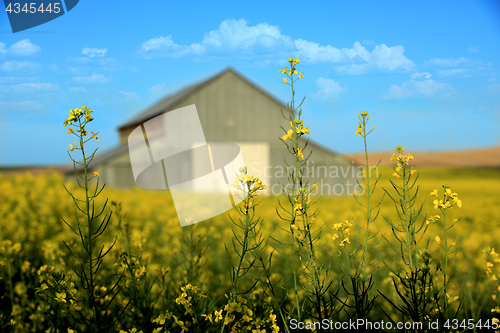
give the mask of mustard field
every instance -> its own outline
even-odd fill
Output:
[[[263,280],[263,270],[256,262],[242,279],[240,291],[243,299],[227,302],[231,291],[231,265],[237,258],[232,246],[234,225],[229,217],[238,218],[235,210],[189,227],[181,228],[168,192],[159,191],[103,189],[98,205],[103,206],[105,196],[110,199],[104,212],[113,212],[109,225],[99,240],[99,248],[117,241],[99,269],[98,295],[105,295],[96,302],[109,331],[130,330],[155,331],[220,331],[224,307],[229,304],[235,316],[233,323],[239,320],[243,324],[235,331],[246,331],[245,324],[252,324],[251,330],[269,331],[285,331],[286,324],[279,316],[278,306],[293,318],[296,305],[293,290],[289,226],[277,216],[276,206],[287,199],[262,195],[256,198],[261,201],[254,214],[262,219],[263,255],[268,256],[273,253],[269,271],[277,302]],[[39,175],[22,174],[1,176],[0,181],[0,298],[1,323],[3,332],[29,332],[54,331],[54,316],[58,317],[56,326],[59,331],[86,331],[84,316],[90,316],[84,302],[86,291],[72,267],[76,263],[67,246],[78,252],[79,239],[61,219],[71,220],[75,215],[74,203],[62,185],[77,193],[75,182],[66,181],[61,175]],[[418,182],[419,190],[417,202],[423,205],[422,218],[436,214],[430,193],[446,182],[460,195],[463,205],[450,211],[450,220],[459,219],[449,231],[448,242],[453,242],[458,250],[449,266],[449,304],[458,314],[458,319],[490,320],[498,314],[498,258],[485,252],[499,247],[500,233],[500,169],[420,169]],[[313,225],[320,234],[316,245],[318,260],[322,262],[332,291],[337,295],[331,299],[336,309],[330,317],[336,321],[347,320],[351,312],[342,302],[353,302],[340,284],[346,281],[344,248],[358,256],[355,243],[362,240],[362,230],[353,221],[362,221],[363,211],[353,197],[321,197],[314,206],[320,211]],[[373,321],[399,320],[397,311],[380,293],[399,305],[389,267],[399,260],[383,237],[395,244],[391,228],[384,218],[396,219],[394,205],[386,195],[381,204],[379,217],[369,226],[373,232],[380,231],[370,242],[368,257],[373,264],[367,268],[374,277],[370,296],[375,296],[374,305],[366,317]],[[428,230],[421,241],[428,249],[434,269],[439,269],[444,250],[437,244],[435,236],[443,237],[439,222],[427,224]],[[392,169],[379,169],[381,177],[373,198],[376,203],[386,188],[390,194]],[[350,243],[340,247],[334,224],[351,221]],[[298,294],[301,303],[309,298],[307,277],[301,277]],[[304,319],[314,321],[312,313],[303,315]],[[113,292],[107,293],[115,285]]]

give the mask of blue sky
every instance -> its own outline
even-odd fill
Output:
[[[187,85],[206,78],[230,66],[281,100],[286,102],[290,96],[289,87],[281,83],[282,75],[278,72],[290,56],[300,58],[299,68],[306,76],[297,86],[297,96],[307,96],[303,109],[305,122],[311,130],[311,139],[344,154],[362,151],[361,138],[354,135],[357,125],[357,113],[366,109],[377,128],[370,137],[371,151],[388,151],[401,144],[409,151],[432,151],[500,146],[500,5],[494,1],[420,1],[411,3],[402,1],[329,1],[304,2],[296,1],[212,2],[152,1],[142,2],[85,0],[62,17],[22,32],[12,33],[5,11],[0,10],[0,165],[54,164],[67,162],[67,145],[71,139],[62,126],[70,108],[86,105],[95,111],[94,129],[100,131],[101,149],[105,150],[118,145],[117,127],[130,117],[168,94]]]

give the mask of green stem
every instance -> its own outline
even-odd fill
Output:
[[[298,321],[300,322],[301,318],[299,296],[298,298],[297,275],[295,254],[296,256],[295,239],[294,230],[295,229],[291,228],[292,238],[293,265],[294,289],[297,309]],[[295,111],[295,104],[294,97],[295,93],[293,85],[293,73],[290,77],[291,81],[292,95],[291,105],[292,117],[292,125],[294,125],[296,109]],[[296,185],[296,178],[298,174],[299,169],[299,157],[295,154],[295,174],[293,180],[292,194],[295,199]],[[294,136],[295,140],[295,152],[298,152],[298,135],[295,130]],[[292,220],[295,224],[295,204],[292,200]]]
[[[403,194],[404,204],[405,224],[405,228],[407,239],[408,254],[409,258],[409,263],[410,271],[413,271],[413,261],[411,248],[410,235],[411,231],[410,230],[408,213],[407,198],[409,190],[407,189],[406,172],[406,168],[403,161],[402,171],[403,169]]]
[[[239,257],[239,261],[237,269],[233,278],[233,286],[231,295],[229,299],[234,300],[237,296],[237,285],[240,273],[244,258],[246,254],[248,247],[248,241],[249,227],[251,223],[251,220],[249,216],[249,207],[251,199],[250,194],[250,189],[248,189],[248,192],[244,201],[245,205],[245,223],[244,238],[242,246],[242,251]],[[225,328],[225,319],[221,331],[223,333]],[[225,318],[227,318],[229,312],[226,312]]]
[[[83,160],[84,172],[85,188],[85,192],[86,212],[88,228],[87,251],[89,255],[89,280],[88,280],[90,308],[91,308],[93,315],[93,323],[97,332],[98,329],[97,326],[97,321],[95,305],[94,285],[93,266],[92,241],[92,219],[90,211],[90,201],[88,189],[88,185],[89,181],[88,176],[88,167],[85,154],[84,147],[83,132],[80,132],[80,147],[82,152]],[[81,120],[79,120],[79,124],[81,131],[84,127],[82,125]]]
[[[446,209],[443,209],[443,219],[444,237],[445,245],[444,243],[445,251],[445,268],[443,273],[444,275],[444,284],[443,288],[444,296],[444,309],[446,315],[447,309],[447,295],[446,291],[447,283],[447,277],[448,257],[447,233],[446,218]]]
[[[369,227],[371,214],[370,205],[370,173],[368,156],[367,143],[366,136],[367,138],[366,129],[366,123],[363,118],[363,133],[364,145],[366,165],[366,170],[367,176],[366,181],[367,189],[366,222],[366,229],[365,234],[366,234],[364,251],[363,270],[363,279],[366,280],[367,258],[369,234]]]

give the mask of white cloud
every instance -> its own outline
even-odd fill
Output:
[[[359,61],[361,60],[364,62],[369,62],[371,58],[371,56],[369,52],[362,46],[360,42],[359,43],[358,41],[353,44],[353,48],[350,49],[346,48],[342,48],[341,50],[344,54],[348,56],[350,60],[355,60]]]
[[[36,101],[30,101],[12,102],[8,102],[0,101],[0,106],[8,108],[24,110],[29,110],[29,111],[42,109],[44,105],[42,105]]]
[[[469,46],[468,51],[472,53],[477,53],[475,54],[479,53],[479,48],[475,46]]]
[[[139,95],[135,92],[120,91],[120,93],[124,94],[127,98],[127,99],[134,100],[138,100],[140,99]]]
[[[339,49],[329,45],[325,46],[320,46],[319,43],[311,42],[306,40],[298,39],[294,41],[296,49],[298,50],[295,56],[300,59],[308,60],[314,62],[340,62],[345,61],[349,58]]]
[[[107,48],[98,49],[96,48],[89,48],[87,47],[82,49],[82,54],[85,55],[86,55],[92,58],[95,57],[101,57],[105,56],[106,52],[107,52]]]
[[[69,87],[68,90],[69,92],[74,93],[87,93],[87,90],[83,87]]]
[[[30,56],[40,52],[41,48],[40,46],[34,44],[28,39],[24,39],[11,45],[7,51],[7,53],[12,55],[19,56]]]
[[[24,70],[24,69],[35,70],[39,69],[43,66],[42,65],[36,62],[28,61],[22,61],[13,60],[9,61],[5,61],[0,65],[0,69],[7,72],[13,71]]]
[[[174,43],[170,35],[166,37],[161,36],[153,38],[147,41],[142,43],[142,49],[146,52],[153,50],[159,50],[163,48],[167,49],[172,47],[173,46],[180,47]]]
[[[400,69],[405,70],[409,70],[416,65],[404,55],[404,47],[400,45],[391,47],[384,44],[375,46],[372,52],[368,52],[359,42],[355,42],[352,48],[342,48],[342,52],[347,56],[352,64],[336,67],[336,69],[339,73],[353,75],[362,74],[374,69],[382,71],[392,71]]]
[[[174,42],[171,35],[156,37],[142,43],[141,50],[145,55],[158,56],[171,56],[200,55],[207,52],[228,51],[226,50],[250,52],[259,49],[272,49],[276,50],[286,48],[292,49],[294,44],[289,36],[282,35],[278,26],[270,25],[266,23],[260,23],[254,26],[248,26],[247,22],[243,19],[226,19],[221,23],[217,29],[204,34],[204,38],[200,43],[196,43],[186,46],[179,45]]]
[[[424,65],[431,65],[436,66],[451,67],[456,66],[462,64],[470,63],[474,62],[469,58],[461,57],[457,59],[445,59],[435,58],[428,61],[424,62]]]
[[[164,82],[160,84],[157,84],[153,86],[149,89],[150,92],[156,95],[160,95],[164,94],[168,92],[168,89],[165,82]]]
[[[347,89],[341,87],[340,84],[332,79],[326,79],[321,77],[315,82],[319,89],[319,91],[312,96],[322,99],[333,100],[338,100],[340,94]]]
[[[17,84],[12,86],[13,91],[16,93],[23,93],[33,91],[57,91],[61,88],[56,84],[48,83],[20,83],[22,84]]]
[[[374,50],[371,53],[371,61],[378,69],[391,71],[397,69],[403,69],[408,70],[414,66],[415,64],[410,60],[404,56],[404,47],[400,45],[391,47],[387,47],[384,43],[376,46]]]
[[[354,43],[352,48],[339,48],[329,45],[321,45],[317,42],[300,39],[292,40],[289,36],[282,34],[280,28],[266,23],[261,23],[251,26],[243,19],[226,19],[219,25],[218,29],[205,33],[203,38],[200,42],[187,45],[176,44],[171,35],[154,37],[142,43],[140,52],[147,58],[167,56],[177,57],[189,55],[218,54],[223,50],[225,55],[233,53],[239,54],[243,53],[248,54],[267,52],[267,55],[281,58],[283,53],[290,54],[302,60],[313,62],[325,62],[338,63],[345,66],[337,67],[337,71],[349,74],[360,74],[373,69],[385,71],[391,71],[399,69],[408,70],[416,65],[404,55],[404,47],[400,45],[389,47],[384,44],[378,45],[370,52],[358,41]],[[375,45],[373,41],[363,40],[364,45]]]
[[[153,38],[143,43],[141,48],[143,52],[146,57],[163,56],[174,56],[178,57],[190,54],[201,54],[205,52],[204,47],[198,44],[193,44],[189,46],[182,46],[174,43],[170,35],[166,37],[161,36]]]
[[[384,98],[387,99],[395,99],[404,98],[422,95],[426,97],[431,97],[438,93],[443,93],[443,95],[450,92],[451,88],[448,84],[444,83],[438,83],[431,79],[431,74],[427,72],[422,73],[416,73],[412,74],[409,81],[405,82],[400,86],[395,85],[391,85],[388,92]]]
[[[466,74],[470,72],[470,69],[463,69],[463,68],[461,69],[442,70],[437,71],[438,76],[442,77],[455,76],[461,75],[470,76],[470,75]]]
[[[88,76],[77,77],[73,77],[72,80],[78,83],[87,84],[102,84],[110,82],[112,79],[111,77],[107,77],[101,74],[99,74],[93,73],[92,75]]]
[[[246,21],[242,19],[237,20],[233,19],[227,19],[220,24],[217,30],[213,30],[205,34],[202,43],[206,48],[233,49],[247,50],[256,47],[270,48],[283,47],[292,47],[293,43],[290,37],[282,35],[278,26],[269,25],[268,23],[260,23],[254,26],[248,26]]]
[[[13,83],[23,81],[35,81],[39,80],[39,77],[8,77],[4,76],[6,77],[0,77],[0,83]]]
[[[41,51],[41,47],[32,43],[29,39],[23,39],[13,44],[7,49],[5,43],[0,42],[0,54],[6,54],[14,56],[31,56]]]

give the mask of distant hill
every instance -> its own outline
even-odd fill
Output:
[[[0,166],[0,173],[7,174],[16,174],[25,173],[40,174],[59,173],[63,173],[68,167],[68,165],[51,165],[49,166]]]
[[[500,167],[500,147],[494,147],[492,148],[456,151],[432,152],[410,152],[415,158],[412,164],[416,166],[447,167]],[[369,154],[370,165],[375,165],[380,159],[381,161],[380,166],[389,166],[395,164],[390,162],[393,152],[380,152]],[[365,164],[365,157],[364,153],[358,153],[345,155],[345,157],[360,164]]]

